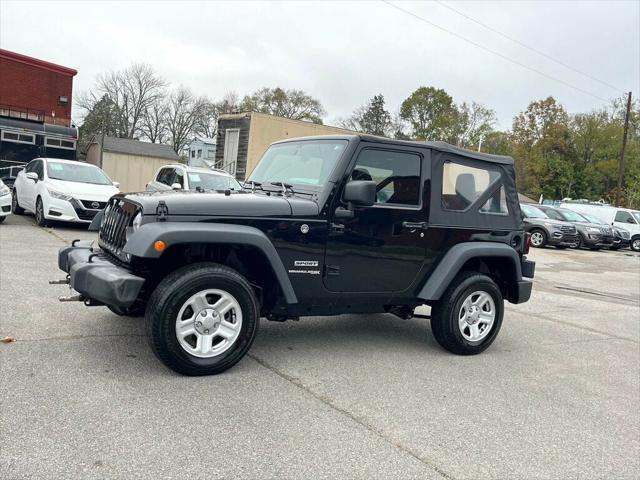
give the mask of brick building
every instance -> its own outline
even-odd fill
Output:
[[[23,119],[39,121],[50,124],[70,127],[71,123],[73,77],[77,74],[76,70],[2,49],[0,49],[0,115]]]
[[[71,159],[76,159],[77,130],[71,121],[72,107],[73,77],[77,74],[76,70],[6,50],[0,48],[0,178],[10,181],[25,163],[37,157],[49,157]]]

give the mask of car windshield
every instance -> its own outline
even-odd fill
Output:
[[[548,218],[546,214],[541,210],[536,207],[529,205],[521,205],[521,209],[524,214],[525,218]]]
[[[598,218],[591,215],[586,214],[582,214],[582,216],[586,218],[589,222],[596,224],[605,224],[607,223]]]
[[[563,217],[568,221],[572,222],[587,223],[591,223],[586,218],[579,214],[570,210],[558,210]]]
[[[105,173],[97,167],[80,163],[69,163],[55,162],[47,161],[47,176],[51,179],[73,182],[94,184],[101,185],[111,185],[112,183]]]
[[[323,187],[348,143],[346,140],[310,140],[281,143],[271,146],[265,153],[247,181],[260,183],[266,185],[272,182],[283,182],[297,186],[308,187]]]
[[[631,212],[637,223],[640,223],[640,211],[633,211]]]
[[[206,190],[240,190],[241,186],[235,178],[225,175],[199,171],[197,172],[187,172],[189,183],[189,190],[195,190],[199,189]]]

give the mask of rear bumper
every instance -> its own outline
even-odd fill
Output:
[[[5,216],[10,214],[11,212],[11,195],[7,194],[0,197],[0,216]]]
[[[59,251],[58,264],[59,268],[70,275],[70,286],[86,298],[108,305],[125,308],[131,306],[137,298],[145,281],[143,278],[134,275],[113,263],[97,249],[92,250],[87,243],[79,243],[75,246],[64,247]]]
[[[527,277],[510,284],[508,291],[508,296],[507,300],[511,303],[517,304],[526,302],[530,299],[533,283],[532,279],[535,274],[535,262],[523,258],[521,261],[521,269],[522,277]]]

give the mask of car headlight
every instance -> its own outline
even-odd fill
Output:
[[[0,197],[5,196],[10,194],[10,190],[9,187],[5,186],[1,186],[3,187],[0,187]]]
[[[72,197],[63,193],[59,192],[55,190],[47,188],[48,192],[51,197],[62,200],[68,201],[72,200]]]
[[[134,232],[138,230],[142,224],[142,214],[140,211],[134,218],[132,223],[132,227]]]
[[[548,223],[545,222],[544,225],[548,228],[554,229],[558,229],[560,228],[559,226],[554,224]]]
[[[587,231],[590,233],[597,233],[597,234],[601,233],[599,228],[593,227],[587,227]]]

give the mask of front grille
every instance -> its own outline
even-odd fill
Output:
[[[126,230],[131,224],[138,211],[138,206],[121,198],[112,198],[105,209],[98,236],[99,240],[99,245],[108,252],[120,257],[124,246],[126,242]]]
[[[107,204],[107,202],[102,202],[87,200],[80,200],[80,201],[85,209],[88,209],[101,210],[105,208]]]
[[[607,236],[612,236],[613,234],[612,229],[608,227],[600,227],[600,231],[602,235]]]
[[[97,210],[93,210],[89,211],[82,209],[74,207],[74,212],[75,210],[76,214],[80,220],[93,220],[93,219],[98,212]]]
[[[576,227],[571,225],[565,225],[561,226],[561,231],[564,233],[568,234],[572,234],[572,235],[577,233]]]

